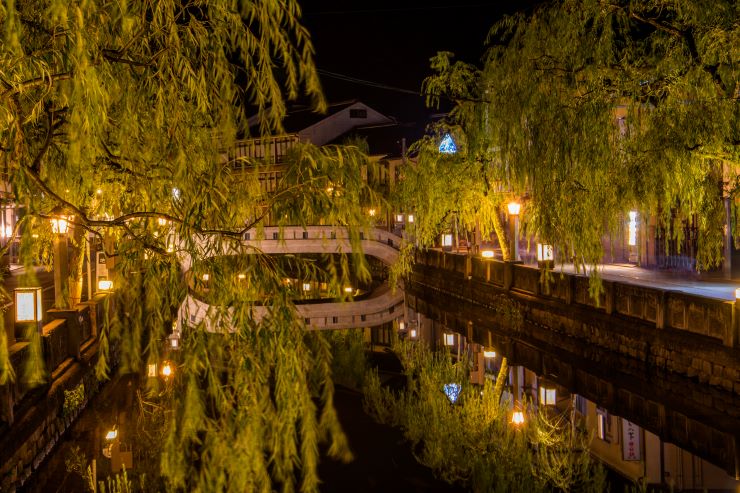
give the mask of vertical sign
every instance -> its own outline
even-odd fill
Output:
[[[624,461],[638,461],[642,460],[641,431],[639,427],[626,419],[622,419],[622,453]]]

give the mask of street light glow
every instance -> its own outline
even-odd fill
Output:
[[[514,216],[518,216],[520,212],[521,206],[520,202],[512,201],[507,204],[507,207],[509,215]]]

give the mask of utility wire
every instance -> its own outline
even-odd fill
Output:
[[[425,95],[419,91],[409,90],[411,89],[400,88],[381,83],[358,78],[346,75],[328,71],[322,69],[318,69],[317,72],[325,76],[348,82],[367,86],[382,89],[393,91],[401,93],[414,95],[423,97]]]
[[[304,12],[303,17],[323,15],[361,14],[376,13],[387,13],[412,11],[429,10],[456,9],[475,7],[489,7],[493,6],[491,2],[486,3],[482,3],[458,5],[426,6],[406,7],[386,8],[368,9],[346,10],[321,11],[313,12]]]
[[[316,69],[319,74],[339,80],[355,84],[364,85],[370,87],[423,97],[427,97],[428,95],[421,92],[392,86],[382,83],[371,81],[350,76],[343,74],[328,71],[321,69]],[[453,98],[444,94],[435,95],[441,99],[445,99],[453,103],[458,103],[461,101],[480,103],[488,103],[489,101],[482,99],[461,97]]]

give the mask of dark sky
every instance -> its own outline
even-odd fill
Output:
[[[301,2],[304,22],[311,34],[316,51],[316,61],[319,69],[373,82],[419,92],[423,78],[430,74],[429,59],[439,51],[453,51],[458,59],[477,64],[483,52],[484,43],[489,27],[505,13],[529,8],[535,2],[531,0],[514,1],[492,0],[450,0],[446,2],[435,0],[344,0],[306,0]],[[325,95],[330,102],[352,99],[360,99],[379,110],[402,121],[418,120],[434,110],[425,110],[422,97],[342,81],[322,74]]]

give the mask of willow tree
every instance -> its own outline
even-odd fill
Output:
[[[464,142],[461,157],[472,164],[460,167],[459,182],[499,183],[503,192],[525,199],[522,218],[526,232],[556,246],[561,258],[594,265],[603,259],[602,237],[623,227],[620,219],[630,210],[639,210],[643,218],[652,216],[670,239],[683,235],[682,222],[695,217],[698,230],[697,269],[713,268],[722,262],[723,231],[726,221],[723,198],[735,203],[737,194],[738,122],[738,6],[733,1],[701,2],[690,0],[647,1],[559,0],[503,19],[493,26],[480,67],[455,61],[450,53],[440,53],[433,60],[434,75],[425,81],[425,90],[433,104],[442,96],[455,101],[449,122]],[[422,157],[442,165],[447,157],[428,151]],[[432,214],[455,206],[438,204]],[[436,187],[433,173],[429,186]]]
[[[323,223],[351,227],[355,240],[363,220],[359,205],[367,194],[359,169],[366,158],[355,148],[297,146],[275,194],[267,195],[259,185],[259,163],[243,162],[237,168],[227,159],[237,137],[248,136],[252,115],[263,133],[279,131],[287,100],[304,95],[318,111],[324,107],[309,36],[300,22],[300,8],[294,0],[192,1],[167,0],[125,1],[7,0],[0,3],[3,41],[0,45],[0,155],[23,217],[16,227],[26,262],[48,257],[50,239],[49,216],[68,215],[74,227],[99,238],[115,261],[116,313],[100,337],[99,375],[106,376],[118,359],[121,371],[137,371],[147,363],[158,362],[178,304],[189,287],[214,265],[208,258],[224,252],[238,252],[243,233],[271,216],[283,224]],[[318,444],[327,440],[329,454],[346,460],[350,455],[333,409],[328,345],[321,337],[309,335],[295,313],[280,264],[253,250],[244,259],[244,274],[237,279],[211,271],[209,285],[234,312],[226,332],[208,335],[201,327],[186,328],[171,400],[172,413],[162,453],[161,472],[168,487],[187,491],[294,491],[316,491]],[[258,321],[251,317],[251,307],[257,302],[271,306],[270,316]],[[3,337],[0,353],[3,382],[12,377]],[[191,272],[183,277],[182,261],[186,258]],[[310,265],[302,265],[306,276],[315,273]]]

